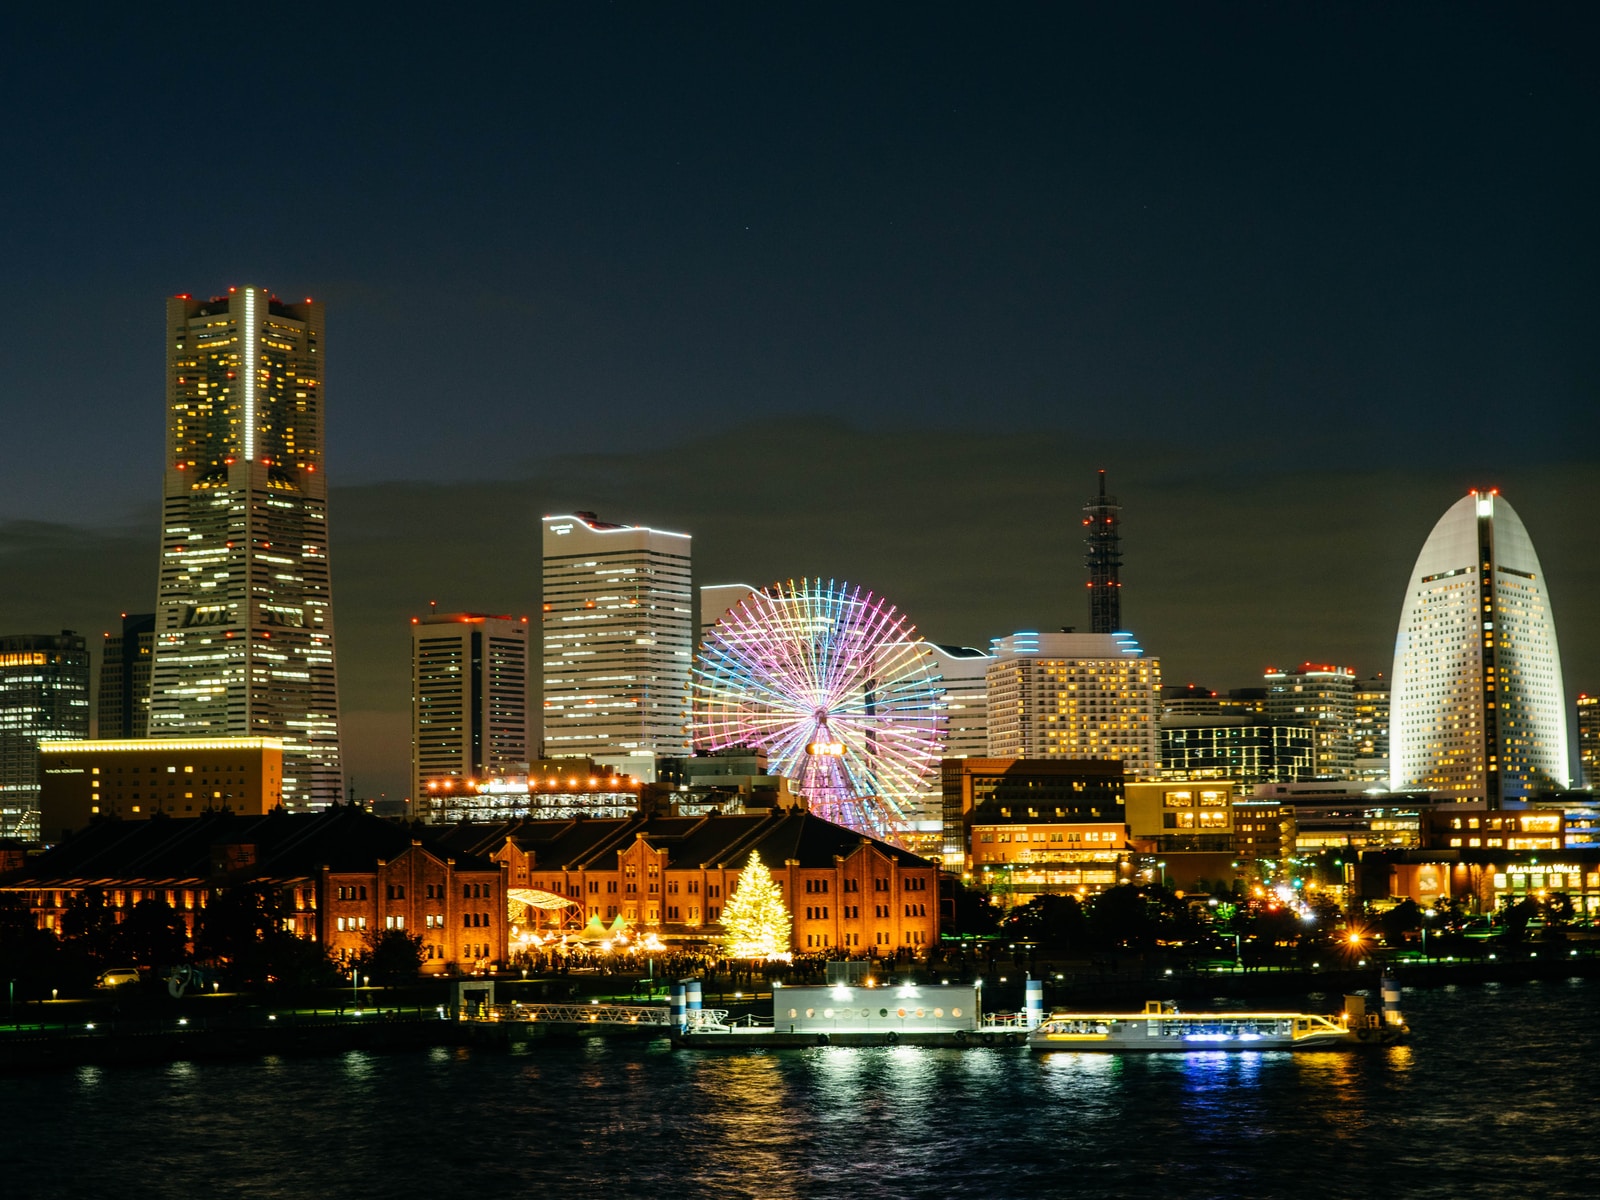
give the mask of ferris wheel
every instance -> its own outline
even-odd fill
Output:
[[[907,619],[891,604],[860,587],[818,579],[772,584],[730,608],[707,634],[693,676],[690,732],[697,749],[713,752],[739,746],[765,751],[769,772],[789,778],[817,815],[876,837],[897,841],[902,827],[915,816],[914,800],[930,785],[944,748],[944,691],[930,654]]]

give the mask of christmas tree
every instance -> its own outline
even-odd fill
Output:
[[[744,868],[723,912],[722,919],[729,936],[731,957],[768,960],[789,959],[791,919],[778,886],[756,852],[752,851],[748,864]]]

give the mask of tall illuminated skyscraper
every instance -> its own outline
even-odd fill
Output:
[[[1567,786],[1569,776],[1566,711],[1556,633],[1544,576],[1526,529],[1509,503],[1492,490],[1470,492],[1442,515],[1419,553],[1404,599],[1391,678],[1391,788],[1427,789],[1498,807],[1501,802]]]
[[[430,615],[412,620],[413,729],[413,799],[420,807],[426,801],[429,781],[460,784],[501,774],[526,773],[529,761],[527,704],[528,626],[526,618],[465,612]]]
[[[254,736],[280,739],[283,745],[282,803],[291,810],[320,806],[339,799],[342,789],[324,466],[324,312],[320,303],[285,303],[260,288],[240,287],[208,300],[178,295],[167,302],[167,426],[162,545],[149,732],[155,738]]]
[[[543,524],[543,705],[546,757],[588,757],[653,782],[655,757],[688,755],[686,706],[697,614],[691,588],[691,537],[683,534],[603,522],[592,513],[545,517]]]

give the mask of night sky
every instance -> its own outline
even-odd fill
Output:
[[[1077,510],[1104,466],[1125,506],[1125,622],[1164,663],[1167,681],[1245,686],[1268,664],[1314,659],[1386,671],[1408,567],[1435,519],[1471,485],[1500,486],[1529,526],[1551,585],[1569,692],[1600,689],[1600,543],[1593,517],[1600,480],[1597,31],[1593,5],[1181,5],[1047,7],[574,5],[498,13],[486,9],[250,10],[249,19],[133,6],[111,18],[1,18],[0,401],[8,450],[0,477],[0,632],[111,629],[118,611],[153,606],[163,432],[163,297],[248,283],[326,301],[334,578],[348,767],[362,793],[401,792],[409,767],[407,617],[436,598],[442,606],[537,614],[539,515],[578,508],[694,532],[699,582],[842,575],[890,596],[934,640],[979,644],[1015,629],[1086,624]]]

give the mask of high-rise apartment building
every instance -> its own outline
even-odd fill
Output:
[[[86,740],[90,734],[90,655],[84,638],[70,630],[57,635],[20,635],[0,637],[0,837],[36,841],[40,835],[41,778],[38,745],[43,740]]]
[[[105,633],[96,705],[96,736],[103,740],[147,738],[154,639],[155,615],[123,613],[120,634]]]
[[[1267,691],[1265,716],[1274,724],[1310,727],[1316,736],[1316,779],[1341,780],[1354,778],[1356,747],[1354,732],[1355,710],[1355,673],[1351,668],[1325,664],[1304,663],[1291,672],[1269,667],[1263,675]]]
[[[1390,736],[1392,788],[1426,790],[1499,808],[1501,802],[1566,787],[1569,776],[1566,705],[1555,627],[1545,578],[1528,533],[1512,507],[1493,490],[1473,491],[1450,507],[1433,528],[1418,557],[1406,589],[1397,635],[1392,680]]]
[[[1593,789],[1600,789],[1600,697],[1585,694],[1579,695],[1576,702],[1578,751],[1583,786]]]
[[[1146,655],[1130,634],[1018,633],[993,641],[994,660],[987,671],[989,758],[1118,760],[1130,780],[1154,780],[1159,774],[1160,659]]]
[[[471,613],[451,613],[411,619],[413,716],[412,735],[413,761],[412,796],[420,806],[431,782],[452,781],[458,785],[526,771],[530,760],[528,720],[528,625],[526,619]]]
[[[1352,778],[1387,785],[1390,772],[1389,742],[1390,706],[1390,680],[1380,674],[1376,677],[1356,680],[1353,697],[1354,712],[1352,729],[1355,757]]]
[[[149,731],[154,738],[262,737],[282,741],[284,756],[283,803],[291,811],[338,801],[342,791],[324,464],[324,312],[317,302],[285,303],[260,288],[242,287],[205,301],[181,294],[167,305],[167,425],[162,544]]]
[[[688,755],[686,707],[697,616],[691,586],[691,538],[687,534],[602,522],[591,512],[545,517],[543,523],[543,706],[546,757],[586,757],[653,783],[655,757]]]

